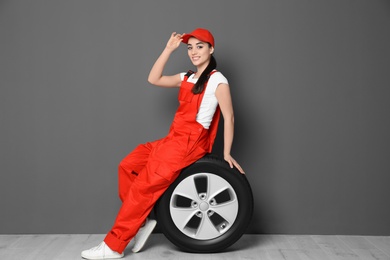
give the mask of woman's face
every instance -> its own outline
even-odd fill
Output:
[[[210,60],[211,54],[212,54],[214,50],[215,49],[208,44],[208,43],[200,41],[196,38],[192,37],[188,40],[187,50],[188,48],[188,55],[194,65],[198,67],[207,66]]]

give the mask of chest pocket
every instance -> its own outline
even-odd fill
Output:
[[[178,97],[179,101],[181,101],[189,103],[191,102],[194,96],[194,95],[191,90],[192,89],[189,89],[181,87],[179,92],[179,96]]]

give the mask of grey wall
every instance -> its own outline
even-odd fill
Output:
[[[163,137],[167,132],[176,107],[176,91],[151,87],[146,80],[150,69],[172,31],[187,32],[197,27],[208,27],[216,36],[216,56],[220,69],[230,80],[236,116],[236,137],[232,153],[245,169],[255,195],[255,214],[248,233],[338,234],[390,235],[389,181],[390,161],[389,83],[390,79],[390,1],[339,0],[327,1],[178,1],[21,1],[1,0],[0,8],[0,233],[105,233],[111,227],[120,204],[117,194],[117,166],[120,160],[139,143]],[[183,45],[172,57],[167,67],[167,73],[176,73],[192,68]],[[215,146],[216,154],[222,151],[221,134]]]

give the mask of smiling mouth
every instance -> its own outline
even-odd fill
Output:
[[[194,57],[192,57],[192,60],[195,61],[199,60],[201,58],[198,56]]]

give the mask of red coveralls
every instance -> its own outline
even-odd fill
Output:
[[[205,88],[201,94],[194,95],[191,90],[194,84],[187,81],[189,74],[187,74],[181,84],[178,98],[179,100],[179,106],[168,134],[165,138],[139,145],[128,155],[122,160],[119,166],[119,194],[122,204],[112,229],[109,231],[104,240],[107,245],[113,250],[122,253],[130,241],[135,235],[149,214],[157,200],[177,177],[182,169],[191,164],[202,157],[207,153],[211,152],[217,130],[220,114],[218,106],[209,129],[205,129],[201,124],[196,121],[196,115],[205,92]]]

